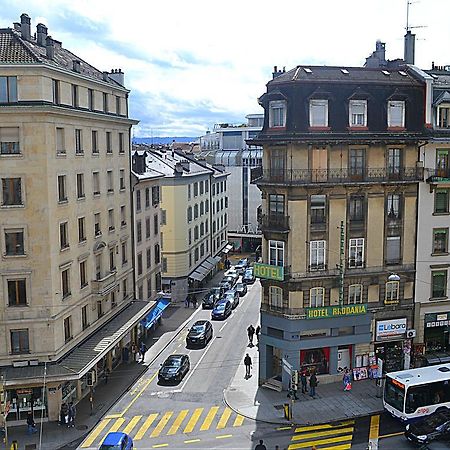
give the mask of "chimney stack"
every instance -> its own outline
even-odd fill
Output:
[[[105,71],[102,72],[102,77],[103,81],[108,81],[109,79],[109,72]]]
[[[112,69],[109,75],[109,77],[118,83],[122,86],[124,86],[124,74],[120,68],[118,69]]]
[[[14,22],[13,25],[15,31],[21,31],[21,26],[20,22]]]
[[[408,30],[404,37],[404,60],[406,64],[414,64],[415,60],[415,34],[412,34],[410,30]]]
[[[20,16],[21,22],[21,29],[22,37],[27,40],[30,40],[31,36],[31,20],[29,16],[25,13],[24,13]]]
[[[46,39],[48,30],[46,26],[44,24],[40,23],[37,26],[37,44],[41,46],[45,46],[46,44]]]
[[[54,42],[51,36],[47,36],[46,41],[46,56],[47,58],[52,60],[54,57]]]

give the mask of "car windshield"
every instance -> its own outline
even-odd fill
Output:
[[[181,358],[169,358],[165,363],[164,365],[167,367],[179,367],[181,364]]]
[[[122,448],[120,444],[114,445],[102,444],[102,447],[101,445],[100,450],[121,450],[121,448]]]
[[[243,289],[243,285],[244,286],[242,283],[238,283],[236,286],[236,289],[240,290],[238,289]]]
[[[201,325],[199,324],[196,325],[194,324],[191,329],[193,331],[199,333],[204,331],[205,326],[202,323]]]
[[[225,308],[225,303],[219,303],[216,307],[217,310],[224,310]]]
[[[212,295],[220,295],[220,288],[218,287],[213,289],[212,289],[210,293]]]

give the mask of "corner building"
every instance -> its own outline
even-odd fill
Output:
[[[281,279],[262,279],[260,362],[260,383],[269,382],[288,388],[291,370],[303,367],[314,368],[324,381],[331,380],[345,367],[355,369],[365,377],[374,361],[381,358],[385,372],[408,366],[410,342],[405,331],[412,327],[414,286],[417,200],[418,183],[423,179],[423,171],[418,159],[418,146],[423,134],[423,84],[410,75],[407,68],[386,71],[381,69],[299,66],[287,72],[275,71],[260,102],[265,111],[264,127],[260,135],[252,142],[263,146],[263,166],[252,170],[252,179],[262,191],[263,263],[283,267]]]

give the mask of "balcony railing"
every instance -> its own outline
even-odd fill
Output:
[[[258,167],[251,170],[251,183],[286,184],[295,185],[318,184],[359,183],[404,182],[423,181],[423,167],[406,167],[393,170],[389,168],[380,168],[354,169],[347,168],[339,169],[264,169]]]
[[[263,231],[288,232],[290,228],[289,227],[289,216],[280,214],[271,214],[267,215],[262,215],[261,220],[261,230]]]
[[[437,169],[427,169],[428,175],[428,177],[426,181],[430,183],[441,182],[450,182],[450,168],[439,168]]]
[[[116,271],[107,273],[107,275],[100,279],[91,281],[92,292],[95,294],[101,295],[103,296],[109,294],[116,286]]]

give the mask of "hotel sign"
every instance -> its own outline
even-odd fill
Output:
[[[319,308],[306,308],[306,319],[322,319],[338,317],[345,316],[362,315],[367,313],[367,305],[363,304],[354,304],[356,305],[334,306]]]
[[[284,281],[284,267],[280,266],[276,266],[265,264],[259,263],[255,263],[253,267],[255,277],[274,280],[280,281]]]

